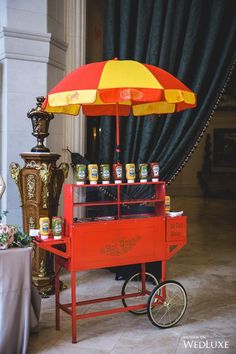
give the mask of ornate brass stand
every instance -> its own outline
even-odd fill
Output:
[[[23,213],[23,228],[25,233],[29,233],[29,229],[39,229],[39,218],[46,216],[50,218],[57,215],[59,199],[63,183],[68,173],[69,166],[65,163],[60,164],[58,168],[55,162],[59,159],[60,155],[52,153],[22,153],[21,156],[25,163],[24,167],[21,169],[19,165],[15,163],[11,163],[10,168],[10,173],[17,185],[20,193]],[[54,292],[54,281],[53,260],[50,254],[38,248],[35,248],[32,264],[33,282],[37,287],[41,294],[49,294]]]
[[[68,173],[69,165],[65,163],[61,163],[57,168],[56,161],[60,158],[59,154],[50,153],[48,148],[44,146],[44,139],[49,135],[48,131],[50,120],[54,118],[53,114],[41,111],[41,107],[45,97],[41,96],[36,98],[36,108],[32,108],[27,115],[32,121],[33,134],[37,139],[37,145],[31,149],[31,153],[24,153],[20,154],[25,163],[24,167],[21,169],[18,163],[11,163],[10,168],[10,173],[18,187],[20,194],[21,203],[23,214],[23,231],[28,234],[30,229],[39,229],[39,218],[48,216],[51,220],[52,216],[57,216],[59,199],[63,183]],[[54,292],[54,284],[53,257],[50,253],[36,247],[33,252],[32,269],[33,281],[41,294],[46,295]]]
[[[36,108],[32,108],[27,114],[28,118],[30,118],[32,123],[32,126],[33,130],[32,135],[36,137],[37,139],[37,145],[31,149],[31,152],[49,152],[50,150],[46,147],[44,145],[44,139],[49,135],[48,131],[50,122],[54,117],[53,113],[49,113],[41,111],[41,108],[43,103],[45,99],[43,96],[40,96],[36,98],[37,102],[36,104]]]

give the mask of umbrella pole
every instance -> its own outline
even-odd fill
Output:
[[[118,103],[116,103],[116,149],[117,163],[120,163],[120,136],[119,119],[119,110]]]

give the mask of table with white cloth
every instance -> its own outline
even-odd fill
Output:
[[[0,354],[25,354],[27,350],[29,335],[30,331],[36,329],[38,325],[41,303],[41,299],[36,290],[32,285],[31,271],[32,251],[31,247],[25,248],[13,248],[4,250],[0,250]]]

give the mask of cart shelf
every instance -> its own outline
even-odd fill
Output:
[[[163,199],[139,199],[141,200],[126,199],[128,200],[112,202],[110,201],[105,201],[99,202],[101,201],[95,202],[84,202],[74,203],[74,206],[80,207],[81,206],[100,206],[111,205],[115,205],[122,204],[120,205],[129,204],[144,204],[149,203],[164,202]]]
[[[102,206],[111,205],[115,205],[119,204],[117,202],[105,201],[101,201],[96,202],[84,202],[74,203],[75,208],[76,207],[87,206],[87,207],[92,206]]]

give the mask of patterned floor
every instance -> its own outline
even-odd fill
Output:
[[[61,331],[55,331],[54,322],[55,312],[53,295],[48,299],[43,299],[42,304],[39,334],[30,335],[28,353],[67,354],[75,353],[86,354],[127,354],[131,353],[140,354],[180,354],[205,353],[214,354],[218,353],[231,354],[236,353],[236,280],[235,276],[236,262],[235,252],[236,240],[236,205],[235,200],[210,199],[206,200],[199,198],[172,198],[172,210],[183,210],[188,217],[188,244],[175,256],[167,263],[168,271],[167,278],[179,281],[185,288],[188,295],[188,305],[186,313],[180,323],[175,327],[168,329],[161,330],[151,324],[146,315],[136,316],[129,313],[124,313],[81,320],[77,325],[79,343],[71,344],[71,321],[69,315],[61,313]],[[78,273],[78,292],[81,299],[119,294],[122,286],[123,282],[114,280],[114,274],[104,270],[97,270]],[[61,294],[63,301],[70,302],[70,290],[66,289]],[[112,305],[108,303],[95,305],[93,309],[107,308]],[[68,284],[68,274],[63,273],[63,281]],[[92,306],[83,307],[83,312],[87,312]]]

